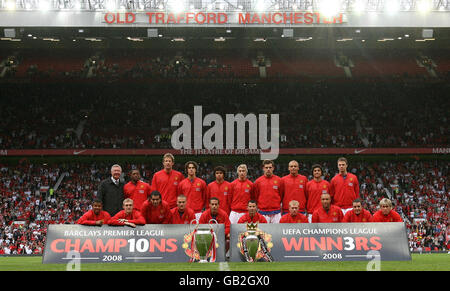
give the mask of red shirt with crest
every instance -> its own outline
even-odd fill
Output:
[[[170,224],[172,220],[172,215],[171,210],[168,203],[164,201],[160,201],[162,202],[156,207],[148,200],[146,200],[143,204],[141,213],[144,218],[145,218],[146,224]]]
[[[323,207],[317,208],[314,212],[312,216],[312,223],[337,223],[342,222],[343,217],[343,213],[340,207],[333,205],[331,205],[329,210],[327,211],[324,210]]]
[[[129,198],[133,200],[133,208],[138,211],[141,211],[142,205],[148,198],[150,195],[151,191],[151,187],[148,183],[141,181],[137,181],[136,185],[131,181],[126,184],[125,184],[123,189],[125,198]]]

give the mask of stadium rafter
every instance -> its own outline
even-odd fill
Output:
[[[272,0],[268,1],[258,0],[0,0],[0,10],[23,10],[30,11],[53,10],[69,10],[92,11],[120,10],[137,11],[168,11],[176,9],[184,10],[213,11],[222,11],[226,12],[239,11],[316,11],[331,5],[341,12],[384,12],[392,10],[397,11],[450,11],[450,0]]]

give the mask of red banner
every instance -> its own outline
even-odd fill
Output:
[[[32,149],[28,150],[16,149],[9,149],[5,150],[0,150],[0,156],[116,156],[114,155],[131,156],[163,155],[166,153],[171,153],[175,155],[259,155],[262,151],[258,149],[214,149],[210,150],[206,149],[183,149],[179,150],[171,149]],[[373,155],[396,154],[450,154],[450,148],[441,147],[443,148],[283,148],[279,150],[279,154],[284,155]]]

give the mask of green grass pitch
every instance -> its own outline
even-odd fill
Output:
[[[194,263],[103,263],[99,264],[93,263],[86,263],[81,265],[81,271],[224,271],[222,270],[231,271],[366,271],[368,261],[350,261],[338,262],[283,262],[261,263],[239,263],[235,262],[221,263],[208,263],[204,264]],[[412,254],[412,261],[382,261],[380,267],[380,271],[450,271],[450,254]],[[35,256],[33,257],[0,257],[0,271],[66,271],[66,264],[42,264],[42,257]]]

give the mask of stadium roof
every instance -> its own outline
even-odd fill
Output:
[[[111,0],[24,0],[20,1],[4,0],[0,2],[0,48],[122,48],[168,49],[172,48],[213,49],[262,49],[266,48],[289,49],[309,48],[314,49],[446,49],[450,47],[450,0],[284,0],[244,0]]]
[[[113,10],[118,9],[138,11],[170,11],[179,12],[187,9],[203,11],[207,10],[211,11],[214,10],[227,12],[231,11],[294,10],[363,11],[450,11],[448,0],[335,0],[38,0],[24,0],[20,1],[8,0],[0,1],[0,10],[24,10],[28,11],[41,10],[67,10],[90,11]]]
[[[8,28],[2,27],[1,31],[5,31],[5,36],[0,39],[0,48],[9,49],[37,49],[63,48],[68,49],[78,48],[109,49],[113,48],[122,49],[130,48],[155,49],[269,49],[429,49],[450,49],[450,28],[385,28],[333,27],[329,28],[315,27],[288,28],[278,27],[209,28],[187,27],[148,28],[112,27],[108,28],[96,27],[36,27]],[[13,35],[6,35],[6,30],[12,31]]]

